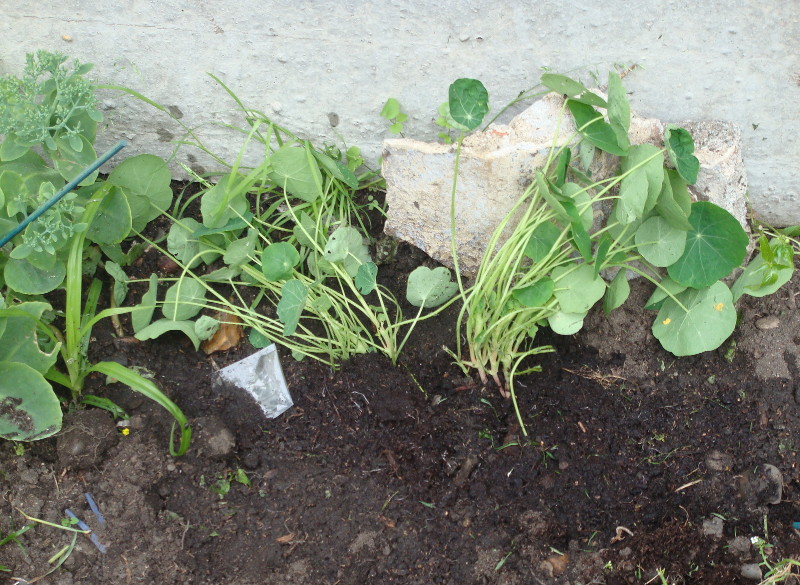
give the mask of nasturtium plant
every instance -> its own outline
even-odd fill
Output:
[[[448,98],[449,114],[455,122],[469,130],[473,130],[480,125],[489,109],[489,95],[485,87],[479,80],[464,78],[457,80],[450,85]]]
[[[205,287],[199,282],[192,278],[183,278],[171,285],[166,292],[162,308],[163,315],[168,319],[175,321],[182,321],[190,319],[198,314],[203,307],[206,291]]]
[[[45,438],[54,434],[60,430],[62,418],[61,405],[51,386],[40,372],[22,362],[0,361],[0,438],[17,441],[30,441]]]
[[[439,306],[452,298],[458,290],[458,285],[451,281],[449,269],[442,267],[431,269],[424,266],[418,266],[408,277],[406,297],[411,305],[423,308],[430,308]]]
[[[790,242],[780,238],[775,238],[767,242],[763,235],[761,239],[760,251],[750,262],[732,286],[732,292],[734,301],[738,300],[743,294],[758,297],[766,296],[775,292],[790,280],[794,271],[794,249]]]
[[[336,229],[329,238],[324,250],[324,259],[332,263],[337,262],[341,263],[345,270],[351,277],[355,277],[361,265],[371,261],[368,246],[364,243],[364,239],[358,229],[349,226]]]
[[[652,332],[665,349],[677,356],[693,355],[717,348],[730,336],[736,326],[736,311],[733,305],[733,299],[730,289],[722,282],[716,282],[710,287],[699,289],[690,288],[676,295],[676,299],[666,297],[652,326]]]
[[[268,279],[274,281],[287,280],[292,277],[294,267],[300,262],[300,255],[294,246],[287,242],[276,242],[268,245],[262,253],[261,260],[261,266],[264,276]]]
[[[646,261],[657,267],[666,267],[675,263],[683,254],[686,244],[687,232],[675,228],[660,216],[653,216],[643,222],[635,233],[635,241],[638,251]]]
[[[318,199],[322,194],[322,178],[318,164],[308,146],[303,147],[288,145],[284,145],[272,153],[270,157],[272,168],[270,175],[272,181],[292,195],[308,202],[312,202]]]
[[[301,281],[295,279],[285,282],[281,290],[281,298],[277,305],[277,314],[284,326],[283,335],[293,335],[296,330],[305,305],[308,294],[308,289]]]
[[[668,267],[668,274],[675,281],[688,287],[701,288],[709,286],[721,278],[726,276],[743,261],[749,239],[745,231],[734,217],[727,211],[709,202],[700,202],[692,203],[689,219],[692,229],[687,232],[685,248],[680,258]]]
[[[694,143],[690,133],[685,129],[672,125],[666,127],[664,138],[666,149],[672,162],[680,175],[687,183],[692,184],[696,182],[700,166],[699,160],[694,155]]]

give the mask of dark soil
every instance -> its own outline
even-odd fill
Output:
[[[736,584],[757,582],[742,576],[742,568],[765,560],[750,539],[759,536],[773,545],[761,551],[770,563],[800,555],[800,539],[791,522],[799,520],[800,389],[797,385],[800,318],[793,302],[800,283],[798,277],[771,298],[745,300],[734,342],[715,352],[680,360],[661,350],[648,333],[652,315],[638,308],[649,291],[638,282],[628,307],[607,318],[599,313],[587,323],[588,333],[569,338],[546,338],[558,351],[541,357],[542,372],[519,378],[517,388],[528,435],[523,437],[509,401],[453,366],[442,345],[453,346],[453,312],[422,324],[396,367],[383,357],[366,354],[333,370],[280,353],[295,406],[276,419],[265,419],[246,394],[212,389],[215,370],[253,352],[249,345],[209,356],[197,352],[177,333],[144,344],[113,336],[109,323],[98,328],[92,348],[95,359],[113,359],[145,368],[191,419],[196,434],[191,450],[179,459],[168,455],[171,420],[161,408],[118,384],[93,379],[87,391],[111,398],[130,414],[130,435],[121,434],[104,410],[69,413],[61,437],[24,445],[23,455],[9,442],[0,443],[0,533],[4,535],[27,524],[22,513],[58,524],[68,507],[86,521],[108,550],[104,555],[83,535],[62,567],[38,582],[59,585],[154,584],[401,584],[658,583],[659,568],[668,583]],[[70,533],[39,524],[14,542],[0,546],[0,562],[8,583],[31,583],[51,568],[47,560],[72,541]],[[399,261],[383,270],[387,279],[400,281],[423,257],[403,244]],[[95,498],[107,524],[101,527],[85,503],[85,491]],[[777,316],[775,325],[758,319]]]

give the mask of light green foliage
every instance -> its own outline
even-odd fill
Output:
[[[586,313],[606,292],[606,283],[602,278],[595,276],[593,266],[584,263],[579,265],[571,264],[557,267],[552,272],[552,277],[555,282],[554,296],[558,300],[561,310],[566,313]]]
[[[322,179],[320,171],[311,152],[310,146],[303,147],[286,145],[273,152],[271,156],[272,171],[269,177],[278,185],[292,195],[308,202],[312,202],[322,196]]]
[[[747,266],[732,287],[733,298],[735,302],[744,294],[756,297],[766,296],[775,292],[790,280],[794,271],[794,250],[787,238],[783,237],[774,238],[768,241],[765,235],[760,237],[760,251]]]
[[[155,321],[140,329],[135,335],[136,339],[143,341],[154,339],[159,337],[165,333],[172,331],[179,331],[184,333],[190,340],[194,346],[195,350],[199,350],[201,339],[197,332],[197,323],[189,320],[175,320],[167,318],[163,318]]]
[[[398,100],[394,98],[389,98],[380,113],[381,117],[392,123],[388,130],[394,134],[402,134],[404,122],[408,119],[408,115],[402,112]]]
[[[622,141],[610,124],[604,120],[603,116],[592,106],[573,99],[567,99],[567,106],[574,118],[579,132],[589,143],[602,150],[618,156],[623,156],[627,154],[627,137]]]
[[[539,326],[548,324],[554,332],[567,335],[580,331],[587,313],[601,298],[607,314],[622,305],[630,296],[627,273],[637,272],[658,286],[645,306],[660,311],[652,330],[665,348],[680,356],[716,349],[730,334],[737,318],[733,303],[742,293],[769,294],[791,278],[792,252],[786,243],[761,241],[761,253],[744,272],[731,291],[720,281],[742,264],[748,241],[746,233],[728,212],[708,202],[692,203],[686,184],[696,181],[698,167],[691,135],[681,128],[669,127],[665,133],[666,149],[629,143],[630,110],[621,80],[616,74],[609,75],[607,103],[580,83],[561,75],[543,74],[542,84],[566,97],[566,109],[575,120],[580,160],[573,160],[574,142],[567,146],[554,145],[545,164],[490,238],[472,288],[460,289],[464,303],[455,335],[468,341],[468,358],[458,346],[454,355],[463,368],[475,367],[483,380],[490,376],[503,388],[499,373],[504,373],[506,387],[514,400],[513,380],[525,358],[550,349],[531,344]],[[597,149],[619,158],[619,173],[596,183],[586,173]],[[613,201],[613,209],[602,226],[591,226],[602,201]],[[611,283],[606,285],[604,269],[618,269]],[[454,214],[455,182],[450,211]],[[677,170],[665,167],[668,158]]]
[[[162,308],[163,315],[168,319],[175,321],[182,321],[190,319],[198,314],[202,308],[206,290],[204,286],[196,280],[191,278],[183,278],[168,288],[166,293]]]
[[[300,280],[289,280],[282,286],[280,302],[277,305],[277,315],[284,324],[283,335],[292,335],[296,330],[308,296],[308,289]]]
[[[300,262],[300,256],[295,247],[287,242],[277,242],[268,245],[264,250],[262,254],[261,263],[262,272],[266,278],[273,281],[286,280],[292,277],[294,267]]]
[[[374,291],[377,285],[376,276],[377,278],[378,268],[376,264],[370,261],[360,265],[355,276],[354,284],[362,295],[366,295]]]
[[[134,333],[137,333],[149,324],[155,311],[158,289],[158,276],[154,273],[150,275],[148,291],[143,295],[139,304],[131,314],[131,320]]]
[[[361,265],[371,261],[368,246],[364,243],[363,238],[359,231],[355,228],[351,227],[341,227],[334,231],[329,238],[324,250],[324,259],[332,263],[340,261],[346,271],[351,277],[355,277]]]
[[[430,308],[439,306],[452,298],[458,290],[457,284],[450,281],[450,273],[447,268],[441,267],[430,269],[424,266],[419,266],[409,276],[406,297],[410,304],[421,308]]]
[[[666,129],[664,140],[667,152],[673,164],[682,178],[689,184],[695,184],[700,166],[699,161],[694,155],[694,144],[691,135],[687,130],[670,124]]]
[[[686,231],[676,229],[660,216],[652,216],[642,223],[635,234],[635,241],[638,251],[642,257],[656,267],[665,267],[674,264],[682,255],[685,248],[687,235]]]
[[[728,338],[735,328],[736,314],[730,289],[723,282],[716,282],[710,287],[699,289],[688,289],[676,296],[677,301],[669,297],[664,300],[652,328],[653,333],[665,349],[678,356],[692,355],[717,348]],[[684,306],[679,306],[678,301]]]
[[[60,430],[62,417],[60,402],[41,373],[23,362],[0,361],[0,438],[18,441],[31,441],[48,437]]]
[[[607,288],[604,298],[603,308],[605,313],[608,314],[623,304],[628,298],[630,294],[630,286],[627,277],[627,272],[624,268],[619,270]]]
[[[654,207],[661,192],[664,179],[664,172],[663,165],[664,159],[663,152],[652,145],[638,145],[630,147],[628,155],[621,162],[621,172],[626,173],[620,184],[620,192],[617,207],[617,218],[622,224],[627,224],[641,218]]]

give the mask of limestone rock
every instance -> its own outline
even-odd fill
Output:
[[[477,270],[490,236],[530,183],[536,170],[543,167],[552,146],[575,142],[575,127],[570,115],[563,115],[563,98],[550,93],[522,112],[507,125],[492,125],[486,130],[466,137],[462,146],[456,196],[455,222],[459,267],[465,275],[473,275]],[[393,139],[384,141],[383,174],[386,180],[388,212],[385,232],[416,246],[435,259],[452,267],[450,206],[456,146],[405,139]],[[747,185],[742,155],[741,133],[733,124],[717,121],[680,123],[691,132],[695,141],[695,153],[701,164],[697,183],[689,189],[695,199],[708,200],[728,210],[744,225],[746,221],[745,197]],[[632,144],[648,143],[663,147],[664,124],[660,120],[640,118],[633,115],[629,135]],[[598,179],[609,176],[616,170],[617,158],[603,154],[596,157],[591,169],[593,178]]]

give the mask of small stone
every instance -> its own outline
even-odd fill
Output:
[[[260,458],[257,452],[250,451],[242,458],[242,463],[245,468],[249,470],[255,470],[259,466],[260,462]]]
[[[768,330],[777,328],[780,324],[778,317],[771,315],[757,320],[755,323],[756,328],[763,330]]]
[[[465,42],[469,40],[470,39],[470,35],[466,33],[462,33],[459,35],[459,39],[461,42]]]
[[[168,463],[166,467],[166,468],[168,472],[172,472],[176,471],[177,468],[175,464],[171,463]]]
[[[226,457],[232,453],[235,447],[235,438],[231,432],[219,418],[213,417],[204,417],[197,420],[197,425],[201,431],[198,434],[198,444],[203,450],[205,455],[212,458],[222,458]]]
[[[762,578],[762,574],[761,569],[759,565],[754,563],[751,563],[742,565],[741,570],[741,574],[744,578],[749,579],[756,581],[760,581]]]
[[[702,529],[703,536],[710,536],[714,538],[720,538],[723,536],[724,522],[721,518],[716,516],[703,520]]]
[[[750,539],[744,536],[738,536],[728,541],[728,551],[740,558],[746,558],[750,556],[751,552],[751,543]]]
[[[749,505],[755,507],[767,504],[777,505],[781,502],[783,481],[782,474],[778,468],[773,465],[767,464],[763,464],[757,466],[753,469],[746,472],[739,480],[739,491],[748,501]]]
[[[708,469],[712,471],[730,471],[733,466],[733,457],[730,455],[717,450],[711,450],[706,457],[705,462]]]

